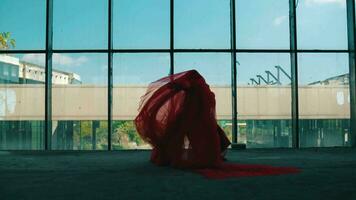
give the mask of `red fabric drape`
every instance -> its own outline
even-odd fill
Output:
[[[139,113],[135,120],[137,131],[144,140],[152,145],[153,149],[151,157],[152,162],[159,165],[170,165],[176,167],[191,168],[212,167],[220,165],[222,161],[221,152],[225,150],[230,144],[222,129],[217,125],[215,113],[215,98],[214,94],[206,83],[203,77],[195,70],[188,71],[165,77],[150,84],[147,93],[142,97],[140,107]]]
[[[230,144],[230,142],[221,128],[217,125],[215,110],[215,96],[201,75],[196,70],[191,70],[162,78],[150,84],[146,93],[142,98],[140,104],[139,113],[135,120],[135,124],[138,132],[144,141],[152,145],[151,161],[158,165],[169,165],[175,167],[192,169],[196,172],[208,178],[217,179],[231,177],[269,175],[273,175],[291,173],[295,173],[300,170],[293,168],[276,167],[261,165],[243,165],[239,164],[223,163],[223,153]]]

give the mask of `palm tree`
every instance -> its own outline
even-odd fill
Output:
[[[0,49],[8,49],[12,47],[13,49],[16,45],[16,43],[15,39],[11,38],[11,33],[9,32],[4,32],[0,33]]]

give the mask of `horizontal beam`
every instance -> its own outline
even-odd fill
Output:
[[[54,53],[170,53],[171,49],[114,49],[110,50],[106,49],[65,49],[57,50],[59,49],[51,51]],[[293,51],[294,50],[280,49],[236,49],[235,53],[290,53],[294,52],[303,53],[356,53],[352,50],[320,50],[316,49],[312,50],[305,49],[301,49]],[[176,53],[230,53],[235,51],[228,49],[174,49],[173,52]],[[46,50],[0,50],[0,54],[28,54],[26,53],[37,54],[46,53]]]

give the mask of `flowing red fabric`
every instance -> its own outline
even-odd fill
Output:
[[[146,93],[141,99],[139,113],[135,120],[135,124],[138,132],[144,141],[152,145],[151,161],[158,165],[168,165],[179,168],[200,169],[206,168],[212,169],[221,174],[222,170],[233,176],[231,172],[234,167],[223,164],[223,155],[230,143],[224,132],[217,124],[215,110],[215,96],[202,76],[195,70],[190,70],[162,78],[150,84]],[[213,171],[196,171],[204,175],[211,174]]]

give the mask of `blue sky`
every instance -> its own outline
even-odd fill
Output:
[[[147,48],[154,49],[169,48],[169,0],[114,0],[114,27],[113,38],[115,48]],[[175,48],[229,48],[230,37],[229,0],[175,0]],[[107,0],[54,0],[54,30],[53,41],[55,49],[102,49],[107,47]],[[288,0],[236,0],[237,36],[237,48],[262,49],[289,49]],[[306,49],[347,49],[346,13],[345,0],[299,0],[297,11],[298,33],[298,47]],[[1,0],[0,12],[2,16],[0,20],[0,32],[11,32],[17,43],[16,49],[43,49],[45,45],[45,0]],[[120,54],[114,56],[114,84],[146,84],[169,73],[169,54],[153,54]],[[223,53],[182,53],[175,56],[176,72],[194,68],[202,73],[210,84],[221,85],[230,85],[230,55]],[[105,85],[107,81],[107,60],[105,54],[57,54],[54,58],[54,68],[79,74],[85,84],[94,84]],[[304,84],[348,72],[348,58],[346,54],[299,54],[300,83]],[[290,70],[289,54],[274,54],[238,54],[238,83],[242,85],[248,83],[250,78],[267,70],[274,71],[274,65],[281,65],[285,70]],[[44,55],[18,55],[21,59],[40,64],[44,63]],[[282,80],[287,85],[289,80]]]

